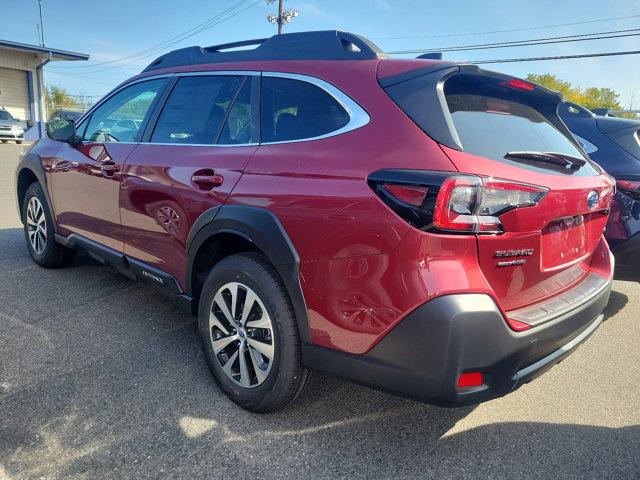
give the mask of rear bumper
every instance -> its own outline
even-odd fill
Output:
[[[603,288],[571,310],[527,331],[517,332],[511,330],[491,297],[481,294],[461,294],[441,296],[424,304],[410,314],[366,354],[355,355],[307,344],[303,345],[303,361],[310,368],[341,376],[360,383],[424,402],[445,406],[460,406],[478,403],[505,395],[544,372],[569,354],[597,328],[603,319],[602,312],[608,302],[611,284],[610,279]],[[457,389],[457,379],[461,373],[478,371],[484,374],[484,386]]]
[[[640,231],[633,236],[622,242],[617,245],[612,250],[616,260],[615,277],[617,279],[623,280],[640,281]]]

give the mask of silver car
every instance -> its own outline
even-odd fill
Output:
[[[9,140],[14,140],[17,144],[21,144],[24,139],[24,129],[21,121],[15,118],[7,111],[1,108],[0,109],[0,142],[5,143]]]

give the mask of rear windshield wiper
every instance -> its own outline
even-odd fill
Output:
[[[511,152],[507,152],[504,156],[505,159],[515,159],[537,161],[543,163],[547,163],[571,168],[572,170],[576,170],[585,165],[587,161],[581,158],[566,154],[557,152],[519,151],[513,151]]]

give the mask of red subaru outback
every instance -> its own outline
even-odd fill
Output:
[[[614,260],[602,235],[614,189],[611,179],[590,161],[556,113],[561,98],[540,86],[470,65],[428,60],[392,60],[366,39],[347,33],[333,31],[286,34],[263,40],[173,51],[155,60],[141,74],[118,86],[76,123],[62,119],[48,125],[48,137],[25,151],[17,171],[18,202],[30,255],[43,268],[67,265],[79,247],[130,277],[150,283],[196,314],[207,363],[219,387],[234,401],[248,410],[264,412],[281,408],[300,394],[310,368],[426,402],[451,406],[478,403],[513,391],[562,359],[599,326],[609,295]]]

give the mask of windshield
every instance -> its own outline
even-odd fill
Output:
[[[7,120],[12,121],[14,120],[10,113],[8,111],[4,110],[0,110],[0,120]]]
[[[580,159],[586,158],[583,153],[539,111],[535,104],[528,104],[527,95],[523,92],[513,93],[512,89],[503,87],[499,88],[494,84],[483,84],[460,75],[453,77],[445,83],[445,95],[450,114],[464,151],[495,160],[537,170],[552,171],[574,175],[595,175],[599,173],[588,163],[577,169],[565,171],[554,168],[542,161],[542,156],[518,159],[507,154],[514,152],[535,152],[556,153]]]

